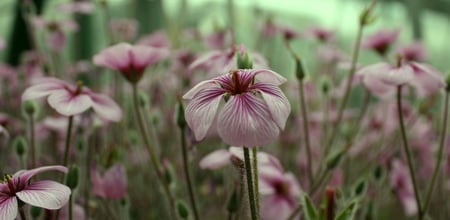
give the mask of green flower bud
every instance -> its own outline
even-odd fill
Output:
[[[34,101],[29,100],[22,103],[23,112],[24,112],[26,116],[34,118],[36,116],[39,109],[39,108],[36,102]]]
[[[320,87],[323,94],[328,94],[332,86],[332,84],[331,80],[327,77],[324,76],[320,78]]]
[[[446,80],[445,78],[446,83],[446,87],[445,88],[446,92],[450,92],[450,74],[449,72],[446,76]]]
[[[372,14],[376,4],[376,1],[372,1],[371,5],[363,10],[360,15],[359,21],[361,26],[364,26],[369,25],[375,22],[376,21],[376,17]]]
[[[237,65],[238,69],[251,69],[253,68],[253,64],[247,52],[246,52],[243,54],[242,54],[238,52],[237,55]]]
[[[295,71],[296,75],[296,76],[298,80],[302,80],[304,79],[306,75],[306,71],[305,70],[301,60],[297,58],[296,59],[296,73]]]
[[[24,156],[28,147],[27,141],[24,136],[19,136],[15,138],[13,142],[13,146],[16,151],[17,155],[21,157]]]
[[[177,125],[182,129],[184,129],[186,126],[185,113],[183,105],[180,101],[178,104],[177,118],[176,116]]]
[[[187,206],[183,201],[179,200],[176,203],[176,208],[179,216],[183,219],[188,219],[189,215],[189,210]]]
[[[353,191],[355,196],[360,196],[364,195],[367,189],[367,181],[365,179],[361,179],[361,180],[357,182],[356,186],[355,186]]]
[[[66,185],[72,190],[76,188],[78,184],[78,180],[79,176],[78,167],[76,165],[72,165],[74,166],[71,166],[67,175]]]
[[[342,159],[343,155],[344,155],[345,151],[341,150],[333,154],[328,157],[327,156],[326,162],[326,166],[328,170],[331,170],[337,167]]]

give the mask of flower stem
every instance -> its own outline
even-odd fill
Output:
[[[300,105],[303,122],[303,127],[305,144],[307,153],[307,174],[310,187],[311,186],[313,182],[313,178],[312,159],[312,155],[309,136],[309,124],[305,98],[304,89],[304,82],[303,78],[298,80],[299,87]]]
[[[67,167],[68,163],[68,159],[70,148],[71,136],[73,124],[73,117],[75,116],[69,116],[68,121],[66,137],[65,148],[63,163],[63,166]]]
[[[184,130],[184,128],[180,128],[181,138],[182,155],[183,159],[183,166],[187,184],[188,186],[189,196],[192,208],[194,214],[194,218],[195,220],[199,220],[199,214],[198,214],[196,202],[193,188],[192,184],[192,180],[190,176],[190,171],[188,161],[187,147],[186,140],[186,136]]]
[[[255,197],[256,209],[258,217],[259,218],[260,209],[259,204],[259,186],[258,169],[257,154],[258,150],[255,146],[252,150],[253,158],[253,162],[252,166],[253,170],[252,169],[255,189],[254,191],[255,193]]]
[[[344,110],[348,102],[350,96],[350,92],[352,83],[356,69],[357,60],[358,60],[361,42],[364,25],[360,23],[358,30],[356,41],[354,45],[353,54],[352,56],[351,67],[349,71],[349,75],[347,80],[344,94],[343,99],[339,107],[338,112],[337,119],[334,125],[327,143],[325,146],[326,150],[329,146],[333,144],[335,138],[338,132],[340,123],[341,123]]]
[[[145,145],[148,151],[153,168],[155,172],[163,187],[164,192],[166,196],[171,207],[170,212],[173,218],[176,219],[174,198],[167,183],[164,178],[164,174],[163,173],[155,152],[153,147],[147,135],[147,132],[140,110],[137,85],[132,83],[133,97],[133,102],[136,119],[136,123],[138,124],[139,130],[143,139]]]
[[[19,212],[20,214],[21,220],[26,220],[26,215],[24,211],[24,210],[23,206],[22,208],[19,208]]]
[[[69,205],[68,209],[69,209],[68,213],[69,217],[69,220],[72,220],[73,218],[73,198],[72,193],[69,198],[69,202],[68,206]]]
[[[249,199],[251,214],[251,219],[254,220],[258,220],[258,216],[256,206],[254,191],[252,178],[252,171],[250,157],[249,149],[245,147],[244,148],[244,159],[246,171],[247,182],[247,186]]]
[[[440,171],[444,150],[446,135],[447,124],[448,118],[448,113],[449,95],[450,91],[446,91],[445,96],[444,108],[443,115],[443,124],[439,147],[437,157],[437,159],[433,173],[431,182],[428,188],[427,193],[425,198],[425,202],[422,211],[421,215],[425,215],[430,204],[432,195],[434,190],[437,178]]]
[[[36,168],[36,154],[35,143],[34,120],[33,114],[29,114],[29,118],[28,116],[29,121],[29,125],[30,145],[31,163],[31,168]]]
[[[401,132],[401,134],[403,141],[404,150],[406,154],[410,174],[413,185],[415,196],[416,201],[418,209],[418,218],[419,220],[423,219],[423,215],[420,197],[418,189],[417,181],[416,181],[414,169],[412,160],[413,160],[412,156],[408,142],[406,135],[406,130],[405,128],[403,115],[401,99],[401,90],[402,88],[400,84],[397,89],[397,102],[398,114]]]

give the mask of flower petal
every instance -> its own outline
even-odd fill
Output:
[[[169,55],[169,51],[165,49],[163,49],[152,47],[141,45],[136,45],[132,47],[131,52],[131,61],[134,65],[134,67],[139,68],[145,68],[145,67],[156,63],[161,60],[165,58]]]
[[[280,196],[274,195],[270,195],[266,196],[262,196],[261,201],[261,208],[260,206],[261,214],[261,219],[268,220],[272,220],[287,219],[294,210],[294,209],[295,208],[290,205],[289,201]]]
[[[221,88],[208,88],[200,91],[193,97],[190,103],[186,106],[185,113],[185,117],[188,124],[194,133],[196,140],[200,140],[204,138],[212,124],[214,120],[224,92]]]
[[[65,173],[69,172],[67,168],[63,166],[56,165],[54,166],[45,166],[29,170],[22,170],[17,172],[13,175],[13,179],[18,180],[20,176],[20,179],[21,183],[25,183],[29,180],[34,176],[42,172],[51,171],[59,171]]]
[[[278,137],[279,131],[277,124],[273,120],[267,105],[263,100],[250,93],[243,94],[232,96],[228,101],[218,116],[218,133],[225,143],[234,146],[256,147],[272,143]]]
[[[109,97],[105,95],[101,94],[96,94],[93,93],[89,94],[92,100],[92,106],[94,110],[101,118],[112,121],[117,122],[121,120],[122,118],[122,111],[120,107]]]
[[[17,197],[24,202],[34,206],[52,210],[58,209],[65,205],[68,201],[71,191],[68,187],[59,183],[52,181],[36,181],[38,182],[33,182],[29,185],[23,190],[16,193]]]
[[[22,95],[22,101],[28,100],[35,99],[47,96],[54,92],[58,90],[64,90],[64,86],[67,84],[63,82],[58,80],[51,80],[43,83],[40,83],[32,86],[26,89]]]
[[[125,197],[127,192],[127,181],[126,172],[124,166],[120,164],[117,164],[110,168],[104,173],[103,180],[103,185],[105,193],[108,199],[121,199]]]
[[[184,94],[182,98],[187,100],[191,100],[196,94],[202,90],[206,89],[207,88],[219,87],[216,82],[215,80],[205,80],[207,81],[203,81],[194,86],[194,87]]]
[[[262,69],[260,70],[254,70],[253,73],[256,80],[260,82],[270,83],[275,85],[277,86],[282,84],[286,82],[287,80],[286,78],[273,71],[269,70]]]
[[[17,217],[18,209],[18,204],[17,200],[15,196],[11,196],[3,195],[0,194],[0,219],[3,220],[12,220],[16,218]]]
[[[381,99],[387,99],[393,96],[396,92],[396,87],[383,83],[380,79],[377,78],[372,75],[367,75],[363,77],[363,82],[367,89],[374,95]]]
[[[130,44],[126,43],[120,43],[113,46],[107,48],[101,51],[101,52],[94,56],[93,61],[94,64],[100,66],[108,68],[115,70],[119,70],[126,67],[130,64],[130,60],[129,51],[130,51],[132,47]]]
[[[88,95],[84,94],[74,95],[69,92],[70,91],[64,90],[52,93],[48,98],[49,105],[53,108],[59,113],[66,116],[71,116],[79,114],[85,111],[91,107],[93,103],[92,99]]]
[[[442,73],[432,67],[428,65],[414,62],[411,62],[410,64],[414,70],[415,79],[409,83],[416,88],[419,96],[427,96],[432,94],[436,92],[445,87],[445,80]]]
[[[251,88],[254,89],[259,90],[268,107],[272,117],[275,122],[276,122],[280,129],[284,129],[286,122],[291,110],[290,104],[288,100],[279,87],[272,84],[262,83],[255,83]]]
[[[230,159],[231,155],[231,153],[227,150],[221,149],[213,152],[207,155],[201,160],[199,164],[201,169],[206,169],[215,170],[223,167],[231,163]]]

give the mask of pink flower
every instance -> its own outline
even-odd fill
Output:
[[[199,56],[196,60],[192,62],[189,68],[194,71],[195,70],[201,70],[206,72],[212,76],[216,76],[221,73],[229,71],[233,69],[237,69],[237,53],[243,53],[246,49],[242,46],[235,46],[225,50],[217,50],[208,52]],[[257,53],[249,52],[249,57],[253,60],[253,69],[266,69],[268,66],[267,62],[264,57]]]
[[[0,38],[0,52],[3,51],[6,47],[6,43],[4,39],[2,38]]]
[[[5,176],[4,182],[0,184],[0,219],[5,220],[12,220],[16,218],[18,210],[18,199],[22,202],[38,207],[53,210],[59,209],[64,206],[67,202],[71,193],[70,189],[66,186],[54,181],[44,180],[29,183],[32,177],[44,171],[56,170],[62,172],[67,173],[67,168],[60,166],[46,166],[30,170],[23,170],[19,171],[12,176]]]
[[[42,78],[38,83],[26,89],[22,95],[22,101],[47,97],[48,104],[59,113],[65,116],[71,116],[80,114],[92,107],[99,117],[103,119],[117,122],[121,120],[122,116],[122,112],[120,108],[112,99],[105,95],[95,93],[80,84],[76,86],[70,84],[55,78]]]
[[[284,173],[284,171],[265,166],[261,166],[259,169],[259,184],[261,219],[268,220],[287,219],[297,206],[301,192],[299,185],[293,174],[289,173]]]
[[[381,56],[385,56],[388,51],[392,45],[397,39],[399,34],[399,30],[380,30],[374,34],[367,37],[363,43],[363,48],[372,50],[379,54]]]
[[[391,187],[395,190],[395,192],[403,206],[406,215],[410,217],[417,214],[418,208],[415,198],[415,193],[414,195],[413,187],[408,169],[406,165],[399,160],[394,160],[392,163],[392,168],[389,175],[390,183]]]
[[[203,42],[206,47],[210,49],[217,50],[223,49],[227,47],[231,44],[231,40],[232,36],[231,35],[231,31],[224,29],[225,30],[220,30],[209,35],[204,38]]]
[[[285,124],[291,108],[287,99],[278,86],[285,82],[285,78],[274,72],[269,70],[235,70],[228,73],[209,80],[204,81],[198,84],[182,97],[190,102],[186,107],[185,115],[188,124],[193,131],[197,140],[203,139],[208,131],[212,127],[217,130],[219,135],[225,143],[234,146],[241,146],[252,147],[265,145],[273,142],[279,135],[280,129],[284,129]],[[223,101],[225,102],[221,111],[218,111],[220,105]]]
[[[103,176],[100,176],[99,172],[95,169],[91,171],[92,187],[93,193],[98,196],[107,199],[120,199],[124,198],[127,194],[127,183],[126,172],[124,166],[119,164],[116,164],[110,168],[105,172]]]
[[[401,47],[397,49],[397,54],[398,54],[404,59],[409,62],[410,61],[422,62],[426,60],[428,56],[427,50],[426,49],[422,42],[414,42],[414,43]]]
[[[416,91],[419,96],[427,96],[436,92],[445,86],[445,83],[443,75],[432,67],[426,64],[410,62],[409,63],[393,66],[387,63],[380,63],[368,66],[361,69],[356,73],[362,76],[362,81],[367,88],[375,95],[381,98],[391,97],[395,92],[397,86],[408,84],[416,88]]]
[[[64,20],[60,21],[52,20],[45,20],[41,17],[35,17],[32,22],[37,29],[47,29],[49,34],[47,38],[47,42],[48,46],[52,51],[59,52],[63,49],[66,44],[67,38],[66,39],[67,34],[66,31],[73,32],[78,30],[78,25],[75,21],[71,20]]]
[[[131,83],[137,83],[141,78],[144,72],[147,67],[156,63],[167,57],[170,53],[166,50],[147,46],[139,45],[131,45],[127,43],[120,43],[103,50],[101,52],[94,56],[93,60],[94,64],[121,72],[124,77]]]

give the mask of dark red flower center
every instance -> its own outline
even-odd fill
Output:
[[[275,191],[277,195],[281,195],[281,196],[285,197],[289,196],[290,192],[290,187],[288,183],[284,182],[276,182],[274,185]]]

